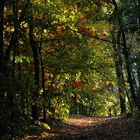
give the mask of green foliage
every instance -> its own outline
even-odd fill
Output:
[[[45,123],[45,119],[52,118],[58,120],[65,120],[69,114],[78,114],[92,116],[106,116],[110,114],[120,113],[119,98],[122,94],[118,90],[118,80],[116,75],[115,56],[114,47],[118,46],[117,33],[123,30],[126,36],[126,44],[129,46],[128,51],[128,63],[131,67],[131,75],[133,75],[133,84],[135,87],[137,98],[139,97],[139,85],[140,81],[139,70],[139,37],[138,39],[139,32],[135,32],[138,30],[139,26],[136,21],[139,17],[139,7],[134,2],[121,0],[117,2],[119,8],[116,12],[112,1],[104,0],[101,1],[97,0],[92,1],[90,0],[67,0],[50,0],[46,1],[40,0],[27,0],[25,1],[10,1],[4,2],[4,23],[3,27],[0,27],[0,30],[4,37],[3,41],[4,45],[0,52],[3,62],[1,67],[4,69],[6,74],[0,71],[0,115],[0,132],[3,132],[3,139],[9,139],[12,137],[23,136],[27,130],[32,134],[42,132],[42,127],[45,129],[50,129],[49,125],[40,121],[43,117]],[[122,44],[120,50],[122,60],[119,60],[122,65],[122,72],[124,76],[124,81],[126,86],[123,90],[129,91],[128,81],[123,46]],[[39,119],[37,120],[33,120],[32,108],[35,104]],[[118,22],[118,16],[121,20],[121,29],[119,29]],[[29,127],[31,120],[34,121],[35,125]],[[114,42],[110,41],[113,37],[115,38]],[[128,100],[125,105],[128,106]],[[38,69],[36,69],[35,64],[37,65]],[[33,29],[31,33],[31,25]],[[30,43],[32,39],[33,44]]]

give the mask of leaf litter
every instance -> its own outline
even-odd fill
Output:
[[[140,140],[140,121],[139,119],[129,118],[123,118],[118,116],[116,117],[89,117],[77,115],[72,115],[74,116],[70,116],[65,123],[59,121],[52,125],[52,129],[43,132],[38,135],[32,136],[28,136],[23,139],[24,140]]]

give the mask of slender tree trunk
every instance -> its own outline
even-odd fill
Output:
[[[12,49],[15,54],[16,50],[15,48],[17,48],[18,38],[19,32],[18,30],[20,26],[20,24],[24,19],[26,11],[26,9],[23,5],[22,9],[21,14],[18,19],[18,16],[17,5],[13,4],[13,8],[14,22],[14,32],[13,32],[10,40],[9,45],[6,50],[5,53],[4,60],[5,58],[5,63],[4,67],[6,71],[7,70],[7,66],[10,59],[10,54],[12,51]],[[13,58],[13,65],[14,63],[14,56]],[[16,2],[17,4],[19,0],[17,0]],[[14,70],[14,67],[13,68]]]
[[[13,60],[12,64],[13,62],[12,72],[12,76],[14,79],[15,75],[15,70],[16,62],[15,64],[16,57],[16,53],[18,45],[18,30],[20,25],[18,23],[18,0],[16,0],[11,4],[13,4],[13,8],[14,22],[14,28],[15,32],[14,37],[14,44],[12,44],[13,46],[13,58],[12,62]]]
[[[39,96],[39,50],[37,45],[34,40],[33,27],[34,29],[33,25],[32,16],[31,14],[31,20],[29,24],[29,35],[30,43],[32,50],[33,54],[34,66],[35,78],[34,76],[35,80],[35,89],[33,93],[33,98],[35,102],[36,102]],[[36,104],[32,106],[32,113],[33,121],[38,120],[38,114],[39,116],[38,111],[39,111],[37,105],[38,104]]]
[[[32,49],[34,62],[34,66],[35,78],[35,83],[36,89],[38,92],[39,88],[39,52],[38,47],[35,42],[34,39],[33,30],[33,26],[32,22],[29,26],[29,32],[30,44]]]
[[[131,69],[129,62],[129,55],[128,48],[126,44],[126,41],[125,34],[126,33],[122,32],[122,39],[124,40],[122,40],[124,44],[124,51],[123,51],[125,58],[126,64],[126,68],[128,77],[128,81],[130,88],[132,98],[134,102],[135,106],[137,106],[139,109],[140,111],[140,105],[138,104],[135,92],[134,83],[133,85],[133,80],[132,76]]]
[[[13,60],[12,64],[13,62],[12,66],[13,64],[12,69],[12,77],[14,78],[15,77],[15,73],[16,61],[15,63],[16,59],[16,48],[14,48],[13,53]]]
[[[42,55],[41,51],[42,43],[42,34],[43,30],[42,28],[41,35],[41,40],[39,50],[40,59],[41,69],[41,76],[42,84],[43,94],[43,98],[45,102],[44,106],[43,107],[43,122],[46,122],[46,98],[45,85],[44,72],[44,67]],[[45,4],[46,6],[46,2],[48,1],[45,0]],[[45,17],[42,18],[45,20]]]
[[[130,109],[131,113],[133,113],[133,108],[130,97],[129,96],[128,92],[126,92],[127,97]]]
[[[3,72],[3,54],[4,56],[3,51],[3,45],[4,47],[3,38],[4,22],[4,0],[1,0],[0,3],[0,72]]]
[[[124,93],[125,88],[124,75],[123,77],[122,67],[120,66],[120,62],[117,60],[115,60],[116,74],[117,74],[118,84],[119,93],[120,95],[119,96],[120,100],[120,104],[121,114],[126,113],[125,98],[125,91]]]
[[[13,13],[14,21],[14,39],[13,37],[14,41],[14,44],[10,44],[14,46],[9,46],[13,48],[13,53],[12,68],[12,79],[16,78],[15,77],[15,67],[16,63],[15,62],[16,56],[16,52],[18,40],[18,27],[19,29],[18,20],[18,0],[16,0],[12,2]],[[11,108],[12,107],[14,107],[14,94],[10,94],[12,93],[10,91],[8,96],[9,98]],[[11,123],[13,123],[14,119],[14,115],[15,113],[12,109],[11,113],[11,117],[10,115],[11,121]],[[14,135],[14,129],[13,125],[11,125],[11,136],[13,139]]]
[[[137,70],[138,84],[138,103],[140,106],[140,61],[138,61],[137,64]],[[140,39],[140,16],[139,14],[137,18],[138,30],[138,38]],[[137,0],[137,4],[136,4],[138,8],[140,5],[140,0]],[[140,57],[140,52],[138,52],[138,56],[136,57]],[[140,41],[140,40],[139,40],[139,41]]]
[[[18,45],[18,33],[19,35],[18,31],[20,24],[19,26],[18,19],[18,0],[14,0],[12,3],[13,17],[14,27],[14,31],[11,38],[9,45],[6,51],[5,58],[6,63],[8,63],[8,62],[10,59],[10,52],[13,51],[13,55],[12,66],[12,78],[16,77],[15,76],[15,67],[16,63],[15,62],[16,56],[16,52]]]
[[[119,45],[114,44],[113,43],[113,48],[115,53],[114,60],[115,58],[115,63],[116,71],[118,82],[118,86],[119,94],[120,94],[119,96],[120,100],[120,104],[121,114],[126,113],[125,98],[126,93],[125,95],[125,88],[126,90],[125,84],[123,72],[122,63],[123,60],[122,59],[120,48],[120,44],[118,43],[120,43],[120,39],[121,35],[120,37],[120,32],[118,32],[117,38],[116,40],[113,34],[112,35],[112,40],[115,41],[117,40],[118,44]]]
[[[22,68],[21,67],[21,63],[19,61],[18,66],[18,79],[22,80],[21,79],[21,72]]]
[[[45,86],[44,73],[44,66],[41,52],[41,48],[39,49],[40,55],[40,60],[41,66],[41,70],[42,76],[41,74],[42,79],[42,83],[43,93],[43,97],[45,101],[46,99]],[[43,122],[46,122],[46,104],[43,109]],[[41,47],[41,46],[40,45],[40,47]]]
[[[30,25],[29,30],[30,42],[32,49],[33,53],[34,65],[35,79],[35,91],[33,93],[33,99],[36,101],[39,96],[39,62],[38,49],[33,38],[33,27],[34,26]],[[34,121],[38,119],[38,108],[36,104],[32,106],[32,116]]]
[[[137,69],[138,81],[139,85],[138,92],[138,101],[140,104],[140,62],[138,62],[137,65]],[[140,54],[140,53],[139,52],[139,54]]]

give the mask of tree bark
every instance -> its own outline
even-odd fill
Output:
[[[128,77],[128,81],[130,88],[132,98],[134,102],[134,105],[138,107],[140,111],[140,105],[138,104],[135,92],[135,88],[134,88],[132,75],[131,70],[129,63],[129,55],[128,48],[126,44],[126,41],[125,34],[126,33],[122,32],[122,37],[124,45],[124,49],[123,53],[125,57],[126,64],[126,68]]]
[[[122,63],[122,58],[120,50],[120,45],[118,44],[117,46],[116,43],[113,47],[115,54],[115,56],[114,60],[115,58],[115,63],[116,71],[118,82],[118,86],[119,94],[120,94],[119,96],[120,100],[120,104],[121,114],[126,113],[125,98],[126,93],[125,92],[125,87],[126,89],[125,84],[123,72]],[[118,32],[117,38],[117,42],[120,43],[120,39],[121,35],[120,37],[120,32]],[[112,37],[112,38],[114,42],[114,37]]]
[[[29,35],[30,43],[32,50],[33,54],[34,66],[35,78],[34,76],[35,80],[35,87],[33,93],[33,98],[35,102],[36,102],[38,98],[39,96],[39,50],[37,45],[34,40],[33,27],[34,29],[33,25],[32,16],[31,14],[31,21],[29,23]],[[32,113],[33,121],[39,120],[38,119],[38,114],[39,116],[38,111],[39,111],[36,103],[32,106]]]
[[[138,61],[137,64],[137,70],[138,84],[139,84],[138,87],[138,104],[140,104],[140,61]],[[140,16],[139,14],[137,18],[138,30],[138,38],[140,38]],[[137,0],[137,6],[140,6],[140,0]],[[136,57],[140,58],[140,52],[138,52],[138,56]],[[139,41],[140,41],[140,40],[139,39]]]
[[[3,36],[4,24],[4,0],[1,0],[0,3],[0,71],[2,74],[3,70],[3,56],[4,58],[3,49],[4,44],[3,40]]]
[[[139,85],[138,92],[138,100],[140,104],[140,60],[137,64],[137,69],[138,81]],[[139,55],[140,57],[140,52]]]
[[[13,46],[13,58],[12,62],[13,60],[12,64],[13,62],[12,71],[12,76],[14,79],[15,75],[15,71],[16,61],[15,63],[16,57],[16,53],[18,45],[18,33],[19,35],[18,30],[20,25],[18,23],[18,0],[16,0],[11,4],[13,5],[13,9],[14,21],[14,28],[15,32],[14,37],[14,44],[12,44]]]
[[[42,57],[41,48],[39,50],[40,56],[41,70],[41,72],[42,76],[41,74],[42,81],[43,95],[44,100],[46,100],[45,86],[44,73],[44,66]],[[44,104],[43,113],[43,122],[46,122],[46,107]],[[39,46],[41,47],[41,45]]]
[[[7,69],[7,65],[9,61],[11,51],[16,47],[13,46],[17,45],[18,39],[17,39],[19,34],[18,29],[20,26],[20,24],[24,19],[26,11],[26,9],[23,5],[20,17],[18,19],[18,13],[16,12],[18,12],[16,7],[15,6],[17,5],[13,5],[13,9],[14,19],[14,27],[15,29],[10,40],[9,45],[5,52],[5,57],[4,55],[5,63],[6,63],[5,66]],[[18,3],[18,0],[17,1]]]

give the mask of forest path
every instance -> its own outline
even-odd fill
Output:
[[[67,122],[65,123],[56,122],[57,125],[54,126],[52,130],[46,131],[34,137],[30,137],[27,139],[25,140],[140,140],[140,120],[132,119],[133,118],[126,119],[118,117],[95,117],[75,116],[70,116],[72,117],[68,118]]]

